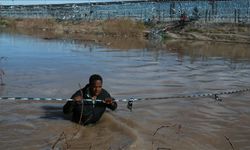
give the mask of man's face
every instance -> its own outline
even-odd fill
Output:
[[[102,87],[102,81],[100,80],[95,80],[94,82],[90,84],[90,88],[92,96],[97,96],[101,93]]]

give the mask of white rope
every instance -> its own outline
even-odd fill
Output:
[[[143,98],[139,98],[121,99],[115,99],[116,102],[126,102],[133,101],[150,100],[160,100],[176,98],[189,98],[206,97],[211,97],[217,100],[218,100],[218,95],[226,95],[233,94],[250,91],[250,88],[246,88],[244,89],[236,90],[220,92],[216,93],[205,93],[201,94],[183,95],[169,96],[163,97],[159,97]],[[43,98],[25,97],[0,97],[0,100],[32,100],[41,101],[45,100],[50,101],[69,101],[74,99],[60,98]],[[92,102],[92,99],[84,99],[84,101],[91,102]],[[96,102],[104,102],[101,100],[96,100]]]

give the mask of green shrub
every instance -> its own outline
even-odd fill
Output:
[[[0,26],[5,26],[9,25],[9,21],[3,18],[0,18]]]

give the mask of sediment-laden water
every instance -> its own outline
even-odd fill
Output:
[[[89,76],[94,73],[102,74],[104,81],[104,87],[117,99],[161,97],[207,93],[212,93],[249,88],[250,76],[250,56],[249,45],[226,43],[220,43],[184,41],[169,42],[161,45],[148,45],[143,48],[135,48],[123,49],[119,43],[111,43],[119,46],[110,48],[90,43],[78,43],[73,41],[53,40],[46,40],[17,35],[2,33],[0,37],[0,67],[6,74],[2,74],[4,86],[0,86],[0,96],[7,96],[69,98],[79,87],[79,82],[83,87],[87,82]],[[1,149],[123,149],[148,149],[197,150],[207,150],[218,149],[222,150],[237,149],[246,150],[250,148],[250,111],[249,92],[221,95],[222,101],[217,101],[208,97],[159,99],[151,100],[145,100],[134,102],[134,107],[132,113],[126,108],[126,102],[118,102],[119,107],[115,112],[107,111],[103,117],[96,125],[84,127],[75,124],[62,114],[62,107],[65,101],[28,101],[0,100],[0,141]],[[126,48],[130,47],[128,42]]]

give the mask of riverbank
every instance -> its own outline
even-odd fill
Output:
[[[58,21],[50,19],[2,19],[0,22],[0,27],[11,32],[37,36],[48,40],[55,39],[71,39],[83,41],[102,42],[107,43],[111,43],[106,39],[120,39],[118,38],[126,39],[130,38],[143,39],[143,32],[146,28],[143,23],[139,22],[135,22],[131,20],[126,19],[122,20],[96,21],[92,22],[83,22],[77,21],[79,22],[67,21]]]
[[[184,24],[186,25],[181,26],[175,23],[171,23],[167,25],[166,26],[163,30],[165,32],[165,36],[168,38],[173,39],[183,39],[187,40],[206,41],[222,42],[239,43],[246,43],[250,44],[250,25],[246,24],[242,24],[224,23],[208,23],[192,22],[188,22]]]
[[[117,42],[120,44],[115,44],[115,41],[127,41],[126,43],[130,43],[136,46],[141,45],[145,45],[145,43],[153,41],[162,42],[166,42],[180,40],[210,41],[219,42],[244,43],[250,44],[250,25],[246,24],[218,23],[185,22],[186,23],[172,22],[163,23],[151,22],[138,22],[127,19],[123,19],[100,21],[87,22],[81,21],[58,21],[50,19],[14,19],[0,18],[0,27],[6,31],[36,36],[49,40],[54,39],[71,39],[83,41],[88,41],[102,43],[108,46],[120,45],[121,42]]]

